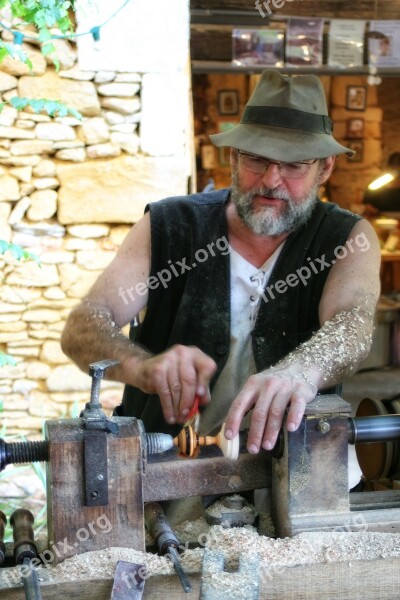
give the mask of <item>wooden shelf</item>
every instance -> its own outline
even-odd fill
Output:
[[[280,67],[260,65],[244,66],[238,66],[228,61],[208,61],[192,60],[192,73],[217,73],[258,74],[268,68],[275,69],[283,73],[290,74],[300,74],[309,73],[318,75],[343,76],[351,76],[358,75],[367,76],[370,74],[369,67],[365,65],[361,67],[345,67],[341,68],[324,65],[320,67],[287,67],[289,66]],[[381,77],[400,77],[400,68],[379,68],[377,74]]]

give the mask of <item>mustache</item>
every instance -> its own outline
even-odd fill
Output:
[[[253,200],[257,196],[264,196],[268,198],[280,199],[281,200],[290,201],[291,199],[290,195],[285,191],[283,190],[261,187],[250,191],[246,194],[249,200]]]

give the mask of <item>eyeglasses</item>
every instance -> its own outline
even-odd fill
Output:
[[[283,178],[292,179],[300,179],[306,177],[309,172],[311,167],[319,159],[315,159],[311,161],[302,161],[290,163],[275,161],[239,151],[238,152],[240,165],[245,169],[257,175],[264,175],[271,164],[277,165],[279,173]]]

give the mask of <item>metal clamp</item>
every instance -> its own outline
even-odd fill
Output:
[[[90,399],[79,416],[83,419],[83,424],[86,430],[84,441],[84,472],[85,506],[104,506],[108,504],[108,474],[107,437],[108,433],[116,434],[119,430],[118,424],[109,419],[103,410],[99,400],[100,384],[107,369],[120,363],[116,360],[103,360],[89,365],[89,373],[92,378],[92,383]]]

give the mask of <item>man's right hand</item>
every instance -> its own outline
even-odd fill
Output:
[[[133,385],[145,392],[159,395],[165,420],[170,424],[183,423],[188,415],[197,395],[202,406],[210,401],[209,383],[217,367],[215,361],[196,347],[192,346],[175,345],[163,353],[158,355],[149,357],[143,356],[135,360]]]

